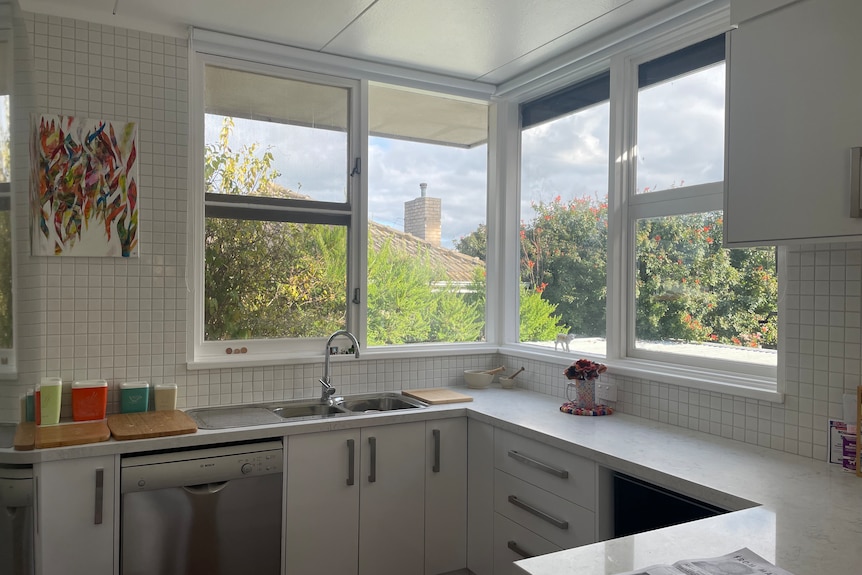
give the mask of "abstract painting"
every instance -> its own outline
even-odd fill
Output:
[[[30,234],[32,255],[134,257],[138,256],[139,224],[137,147],[137,125],[133,122],[116,122],[55,115],[34,115],[33,120],[31,150]]]

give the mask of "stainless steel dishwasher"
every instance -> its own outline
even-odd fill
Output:
[[[12,575],[32,575],[34,571],[34,542],[33,481],[32,468],[28,466],[0,466],[0,573]]]
[[[268,442],[124,457],[121,464],[121,575],[237,575],[251,573],[258,575],[281,574],[283,449],[280,440]]]

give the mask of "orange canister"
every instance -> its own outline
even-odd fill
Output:
[[[77,381],[72,384],[72,408],[74,421],[87,421],[103,419],[106,417],[107,391],[107,380],[87,380],[85,381]]]

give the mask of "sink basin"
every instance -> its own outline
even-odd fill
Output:
[[[312,417],[333,415],[345,413],[345,410],[337,406],[320,403],[309,403],[303,402],[298,403],[269,408],[272,412],[281,417],[286,419],[291,418]]]
[[[337,404],[342,407],[351,412],[358,413],[375,412],[426,407],[426,405],[420,401],[395,393],[385,393],[383,394],[372,394],[357,396],[346,397]]]
[[[424,402],[395,393],[390,392],[348,396],[331,405],[323,402],[319,399],[309,399],[252,405],[199,408],[185,412],[194,419],[200,429],[217,429],[283,423],[287,420],[317,419],[338,416],[357,415],[395,410],[427,407]]]

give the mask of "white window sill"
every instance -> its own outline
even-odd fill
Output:
[[[383,346],[361,349],[358,361],[367,360],[394,360],[488,354],[495,354],[499,351],[497,346],[485,343],[474,344],[439,344]],[[261,354],[256,355],[240,354],[206,357],[187,362],[187,369],[192,370],[217,369],[321,363],[324,359],[323,353],[312,353],[290,354],[282,353],[269,355]],[[341,361],[345,359],[356,360],[353,355],[341,354],[332,356],[331,361]]]
[[[582,354],[587,358],[607,365],[609,374],[642,379],[696,389],[783,404],[784,396],[777,388],[776,382],[773,378],[681,366],[662,362],[627,358],[613,360],[609,360],[600,355]],[[581,355],[532,348],[528,346],[509,344],[501,347],[499,353],[526,359],[558,363],[563,370]]]

